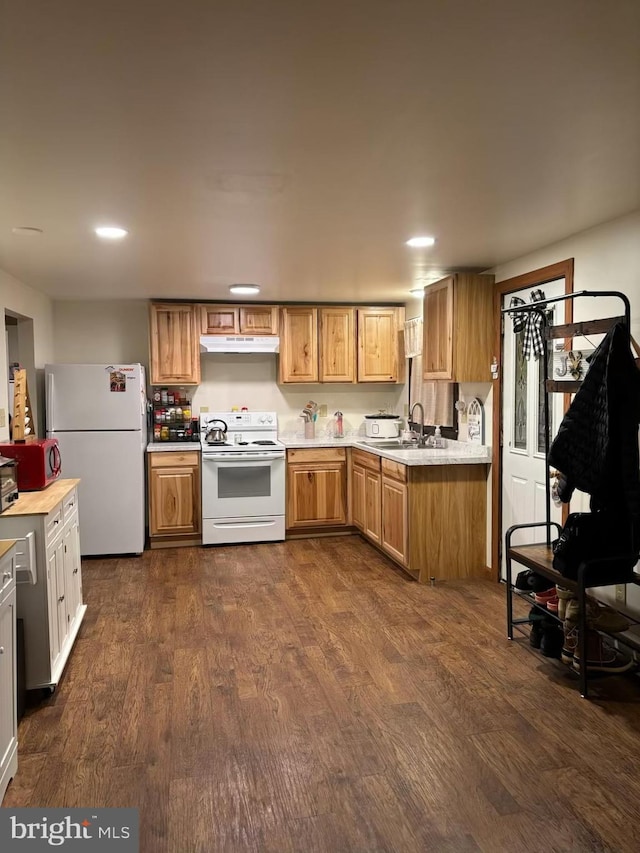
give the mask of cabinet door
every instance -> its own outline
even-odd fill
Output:
[[[282,309],[279,372],[279,382],[284,383],[302,383],[317,382],[319,377],[318,364],[317,308],[303,307],[287,307]]]
[[[78,517],[75,513],[65,524],[63,535],[64,555],[64,575],[67,621],[69,625],[75,620],[78,609],[82,602],[80,557]]]
[[[279,319],[277,306],[241,306],[239,310],[239,326],[241,334],[261,336],[269,336],[278,335],[278,323]]]
[[[239,331],[239,311],[238,307],[225,305],[202,305],[201,310],[202,334],[213,335],[217,334],[228,335],[237,334]]]
[[[453,329],[454,307],[454,278],[450,276],[425,288],[423,310],[423,375],[425,380],[453,380]]]
[[[351,508],[353,525],[363,531],[365,528],[365,469],[356,465],[352,465],[352,503]]]
[[[358,382],[400,382],[404,380],[404,358],[400,359],[400,324],[404,317],[404,309],[392,308],[360,308],[358,312]]]
[[[150,488],[150,502],[149,523],[151,536],[161,535],[196,534],[200,533],[200,506],[199,495],[200,485],[199,470],[193,466],[150,468],[149,482]]]
[[[151,384],[200,384],[200,356],[199,343],[200,329],[199,306],[193,305],[165,304],[152,303],[150,308]]]
[[[64,609],[64,571],[63,538],[61,537],[47,549],[47,589],[49,634],[50,646],[49,650],[50,658],[50,667],[53,672],[57,663],[66,631],[64,621],[61,617],[61,613]]]
[[[407,564],[407,485],[383,476],[382,481],[382,534],[381,543],[383,550],[396,560],[403,565]]]
[[[16,593],[15,588],[0,601],[0,779],[2,779],[11,757],[15,750],[17,733],[16,688]],[[0,799],[4,792],[0,789]]]
[[[381,475],[377,472],[365,470],[365,523],[364,532],[366,536],[376,543],[380,543],[381,537]]]
[[[289,464],[288,471],[287,528],[318,526],[334,526],[345,525],[347,520],[346,491],[346,462],[325,463],[319,462],[303,464]]]
[[[320,382],[355,382],[356,378],[355,351],[355,309],[347,307],[326,307],[320,309]]]

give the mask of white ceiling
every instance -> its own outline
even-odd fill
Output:
[[[56,298],[154,297],[227,299],[229,283],[260,282],[264,300],[403,301],[416,282],[447,268],[486,268],[640,207],[640,3],[636,0],[339,0],[115,0],[101,4],[82,0],[4,0],[0,34],[0,267]],[[119,223],[131,230],[126,242],[100,242],[91,229],[98,223]],[[418,233],[434,234],[438,241],[432,250],[410,250],[403,241]],[[10,228],[25,225],[45,229],[40,237],[16,236]]]

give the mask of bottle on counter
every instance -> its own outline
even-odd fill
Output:
[[[159,423],[154,425],[154,431],[153,433],[154,441],[160,441],[161,439],[161,426]]]

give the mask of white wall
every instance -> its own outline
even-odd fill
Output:
[[[141,363],[148,367],[149,356],[148,333],[148,302],[144,300],[104,300],[100,301],[56,301],[53,305],[54,329],[54,361],[60,363]]]
[[[43,411],[42,376],[44,364],[51,361],[53,356],[53,306],[49,297],[25,285],[5,271],[0,270],[0,309],[3,315],[5,311],[33,321],[33,365],[37,374],[35,386],[30,375],[29,391],[37,424],[40,420]],[[0,351],[0,407],[8,412],[8,370],[6,354],[6,346],[1,346]],[[9,435],[8,428],[8,418],[5,418],[5,426],[0,428],[0,440],[7,440]]]
[[[202,381],[193,398],[194,412],[198,412],[200,406],[207,406],[210,410],[229,411],[232,406],[246,406],[253,410],[272,410],[278,412],[280,429],[290,432],[302,432],[304,424],[299,414],[308,400],[327,405],[328,417],[317,419],[316,434],[321,436],[325,430],[331,431],[334,413],[338,410],[343,411],[345,432],[357,430],[362,426],[363,416],[382,409],[403,414],[406,397],[405,385],[379,385],[307,384],[294,386],[277,384],[277,356],[261,354],[212,354],[202,356]]]
[[[631,332],[637,340],[640,336],[640,210],[626,216],[586,231],[521,258],[500,265],[492,270],[498,282],[548,265],[565,259],[574,258],[574,291],[585,290],[620,290],[631,300]],[[578,320],[596,317],[616,316],[622,313],[620,300],[582,298],[574,300],[574,319]],[[629,611],[640,615],[640,589],[634,586],[627,586]],[[585,500],[579,496],[572,502],[571,509],[577,511],[589,509]],[[613,598],[612,590],[601,590],[598,595],[603,598]]]

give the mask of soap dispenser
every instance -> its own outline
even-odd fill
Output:
[[[441,429],[439,425],[436,424],[434,434],[434,442],[433,447],[443,449],[445,446],[445,441],[441,433]]]

